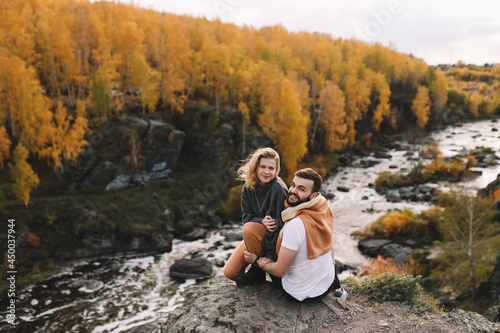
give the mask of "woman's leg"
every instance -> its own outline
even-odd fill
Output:
[[[259,223],[253,222],[247,222],[243,227],[242,231],[243,237],[243,241],[245,244],[248,251],[255,254],[260,257],[264,256],[265,252],[264,239],[267,230],[265,226]]]
[[[243,255],[244,250],[257,254],[259,256],[264,256],[264,248],[263,239],[267,230],[262,224],[254,222],[246,222],[242,230],[244,240],[240,243],[228,260],[223,268],[223,272],[226,277],[232,280],[234,280],[245,273],[245,269],[248,265],[245,261]]]
[[[223,268],[223,272],[225,276],[229,279],[234,281],[237,277],[242,275],[245,273],[245,269],[248,264],[244,261],[243,256],[243,251],[247,251],[247,249],[243,240],[235,250],[230,257]]]

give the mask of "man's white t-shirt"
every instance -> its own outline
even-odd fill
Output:
[[[312,260],[308,260],[307,249],[307,241],[306,234],[303,222],[300,217],[296,217],[284,225],[281,246],[297,252],[297,253],[288,271],[282,279],[283,289],[299,301],[309,298],[319,296],[326,292],[334,280],[335,275],[333,259],[331,251]]]

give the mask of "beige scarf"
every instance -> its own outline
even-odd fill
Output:
[[[281,212],[282,219],[285,224],[292,219],[299,216],[303,222],[305,228],[306,234],[308,254],[308,259],[314,259],[330,251],[333,246],[333,230],[334,216],[325,199],[320,193],[316,198],[293,207],[289,206],[285,200],[285,205],[286,209]],[[277,251],[279,254],[279,249],[281,246],[283,228],[279,235]]]

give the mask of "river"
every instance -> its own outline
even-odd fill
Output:
[[[189,242],[175,240],[171,252],[155,256],[140,256],[129,258],[107,258],[96,260],[81,260],[66,264],[60,273],[18,293],[17,323],[14,327],[4,321],[6,313],[2,311],[1,332],[131,332],[139,326],[143,332],[156,332],[158,321],[182,303],[185,290],[188,286],[198,282],[194,280],[178,281],[168,277],[169,268],[176,260],[200,255],[213,261],[215,275],[223,274],[219,263],[224,262],[238,242],[225,242],[224,234],[238,232],[238,225],[232,229],[211,231],[206,239]],[[429,203],[413,202],[389,203],[371,187],[380,171],[409,171],[416,162],[410,157],[415,157],[424,146],[402,143],[402,148],[388,151],[392,158],[360,157],[348,166],[340,168],[335,175],[326,179],[322,191],[331,192],[336,196],[329,202],[335,217],[334,231],[335,237],[334,247],[336,259],[351,266],[357,266],[366,260],[357,249],[357,241],[351,237],[351,233],[374,221],[390,209],[402,209],[406,207],[418,212],[428,208]],[[499,123],[488,120],[468,123],[458,127],[451,127],[430,133],[426,140],[438,142],[444,157],[454,156],[464,149],[470,150],[480,146],[492,148],[495,153],[500,153]],[[458,183],[474,191],[484,187],[500,174],[500,165],[474,169],[483,173],[477,178]],[[443,189],[456,185],[443,182],[430,185]],[[362,160],[378,164],[364,169]],[[339,185],[348,188],[348,192],[338,190]]]

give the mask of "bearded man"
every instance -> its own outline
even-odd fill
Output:
[[[286,209],[281,212],[282,219],[285,224],[279,236],[276,251],[279,257],[276,262],[264,257],[259,257],[253,253],[245,251],[244,256],[246,262],[257,266],[272,275],[281,278],[281,288],[294,299],[300,301],[320,297],[337,288],[335,296],[346,298],[347,294],[341,287],[335,271],[333,255],[333,224],[334,218],[325,198],[319,192],[323,178],[313,169],[307,168],[297,171],[288,192],[288,196],[285,205]]]

